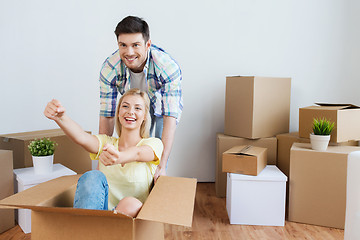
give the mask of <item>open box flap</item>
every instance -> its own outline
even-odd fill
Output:
[[[49,207],[43,206],[21,205],[10,205],[8,206],[0,206],[0,208],[4,208],[5,209],[9,208],[18,209],[28,209],[39,212],[60,213],[68,214],[72,215],[91,216],[116,217],[130,219],[132,222],[133,218],[124,214],[114,212],[114,211],[95,210],[91,209],[82,209],[70,207]]]
[[[79,178],[82,175],[73,175],[69,176],[65,176],[51,180],[47,182],[42,183],[30,188],[11,196],[0,201],[0,205],[17,206],[21,207],[22,206],[44,206],[46,202],[63,193],[67,191],[72,187],[75,187]]]
[[[266,148],[256,147],[255,147],[251,145],[244,145],[240,146],[237,146],[233,147],[222,154],[230,154],[241,155],[256,156],[260,155],[262,152],[266,150]]]
[[[324,107],[331,109],[355,109],[360,107],[352,104],[347,104],[331,103],[314,103],[319,106]]]
[[[161,176],[157,181],[155,185],[143,206],[137,217],[137,219],[147,220],[191,227],[192,225],[196,187],[197,179],[164,176]]]

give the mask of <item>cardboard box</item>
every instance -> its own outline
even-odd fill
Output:
[[[281,133],[289,132],[290,104],[291,82],[291,78],[280,78],[258,77],[251,76],[247,77],[240,76],[226,77],[225,113],[225,126],[224,133],[228,135],[253,139],[271,137]]]
[[[47,181],[63,176],[72,175],[76,175],[76,173],[70,169],[60,164],[54,164],[52,173],[48,174],[42,175],[35,174],[34,168],[33,167],[18,169],[14,169],[15,185],[15,193],[24,191],[25,190]],[[27,209],[18,209],[17,221],[22,230],[26,234],[31,232],[31,210]]]
[[[113,211],[78,209],[72,208],[77,182],[80,175],[61,177],[38,185],[0,201],[0,206],[19,208],[27,208],[32,210],[32,227],[31,240],[38,240],[48,239],[59,240],[69,239],[86,240],[103,240],[122,239],[151,240],[164,239],[164,229],[163,223],[173,224],[191,227],[194,207],[194,201],[196,189],[196,179],[161,176],[157,181],[155,185],[136,218],[129,217],[120,213],[115,214]]]
[[[7,134],[0,135],[0,149],[12,150],[13,152],[14,161],[13,165],[14,169],[29,167],[33,167],[32,161],[32,157],[27,147],[30,141],[44,137],[48,137],[57,142],[58,144],[54,154],[54,163],[60,163],[78,173],[83,173],[92,169],[92,165],[90,157],[88,152],[81,147],[70,140],[61,129],[51,129],[53,130],[48,130],[28,132],[21,133]]]
[[[249,145],[243,145],[241,146],[236,146],[224,152],[223,154],[222,171],[230,173],[237,173],[256,176],[264,169],[267,164],[267,149],[253,146]]]
[[[290,151],[292,146],[294,142],[301,143],[310,143],[310,139],[306,138],[303,138],[299,137],[299,133],[297,132],[294,132],[290,133],[280,134],[276,136],[277,140],[277,167],[290,179],[291,177],[289,172],[290,170]],[[347,141],[349,142],[337,143],[330,143],[330,145],[335,146],[358,146],[358,141]],[[288,212],[289,192],[289,184],[287,184],[286,199],[286,217]]]
[[[326,118],[331,121],[335,122],[335,127],[331,135],[330,142],[345,142],[351,140],[360,140],[360,128],[358,127],[360,120],[360,107],[350,104],[326,104],[318,103],[318,106],[313,106],[301,108],[299,110],[299,136],[305,138],[309,138],[312,132],[312,128],[313,118]]]
[[[5,198],[14,194],[13,171],[13,155],[12,151],[4,150],[0,150],[0,200]],[[15,226],[14,210],[10,209],[0,209],[0,233],[1,233]]]
[[[273,226],[284,226],[285,220],[285,194],[287,177],[275,166],[266,166],[264,170],[257,176],[253,176],[238,174],[228,173],[227,187],[226,206],[230,222],[232,224],[260,225]]]
[[[277,139],[274,137],[269,138],[251,139],[242,138],[225,135],[221,133],[217,133],[217,151],[216,168],[215,181],[216,197],[226,197],[226,184],[227,178],[226,173],[222,171],[222,154],[227,150],[235,146],[244,145],[249,145],[266,148],[268,149],[267,154],[267,164],[274,165],[276,164],[277,152]]]
[[[318,225],[343,229],[345,222],[346,200],[346,191],[348,164],[348,157],[349,153],[360,150],[360,147],[346,146],[329,146],[325,152],[313,151],[310,144],[302,143],[294,143],[291,149],[290,168],[290,191],[289,214],[289,221]]]

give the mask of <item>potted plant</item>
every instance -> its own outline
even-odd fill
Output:
[[[330,121],[325,118],[317,119],[319,118],[314,118],[313,121],[313,128],[312,126],[313,132],[314,133],[310,134],[310,138],[312,149],[320,151],[326,151],[328,144],[330,140],[330,135],[332,131],[334,128],[335,123]]]
[[[52,172],[53,162],[54,152],[57,145],[57,143],[56,142],[44,137],[44,138],[40,139],[36,139],[30,142],[28,146],[28,148],[32,156],[35,174],[48,174]]]

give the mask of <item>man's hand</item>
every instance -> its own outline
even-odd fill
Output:
[[[156,182],[158,178],[158,177],[163,176],[167,175],[166,174],[166,168],[159,165],[158,165],[155,172],[154,176],[154,180],[155,184]]]
[[[64,115],[66,110],[65,109],[59,101],[55,99],[54,99],[48,103],[44,111],[44,115],[48,118],[55,121],[60,120],[63,115]]]
[[[99,161],[101,161],[105,166],[109,166],[117,164],[121,164],[121,160],[120,162],[121,156],[121,152],[118,151],[113,145],[109,144],[105,144],[103,148],[103,150],[99,157]]]

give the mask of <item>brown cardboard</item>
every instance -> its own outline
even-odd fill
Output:
[[[249,145],[243,145],[241,146],[236,146],[224,152],[223,154],[222,171],[224,172],[245,174],[246,175],[252,175],[257,176],[265,167],[267,163],[267,149],[253,146]]]
[[[299,136],[305,138],[309,138],[312,132],[312,128],[313,118],[326,118],[331,121],[335,122],[335,126],[331,136],[330,142],[343,142],[351,140],[360,140],[360,128],[358,127],[360,120],[360,107],[350,104],[326,104],[318,103],[318,106],[312,106],[301,108],[299,110]]]
[[[224,133],[228,135],[253,139],[269,137],[273,137],[277,134],[289,132],[290,104],[291,82],[291,78],[278,78],[245,76],[233,76],[226,78],[225,113],[225,122]]]
[[[54,163],[60,163],[74,171],[78,173],[83,173],[92,169],[91,162],[88,152],[81,147],[70,140],[61,129],[54,129],[50,130],[46,130],[11,134],[6,134],[0,135],[0,149],[13,150],[14,161],[13,165],[14,169],[22,168],[27,167],[32,167],[32,157],[28,149],[28,145],[32,140],[41,138],[48,137],[55,141],[58,145],[55,151],[54,156]]]
[[[297,132],[294,132],[290,133],[280,134],[276,136],[277,140],[277,165],[280,170],[290,179],[290,151],[292,146],[294,142],[301,143],[310,143],[310,139],[306,138],[303,138],[299,137],[299,133]],[[349,142],[337,143],[330,143],[330,145],[335,146],[358,146],[358,141],[347,141]],[[286,216],[288,212],[289,194],[289,183],[287,184],[286,199]]]
[[[347,163],[349,153],[360,150],[360,147],[348,146],[329,146],[325,152],[319,152],[311,149],[311,145],[304,143],[294,143],[291,149],[290,168],[290,191],[289,214],[289,221],[318,225],[343,229],[345,224],[346,196]]]
[[[0,200],[5,198],[14,194],[14,187],[13,166],[13,155],[12,151],[4,150],[0,150]],[[15,226],[14,209],[0,209],[0,233],[1,233]]]
[[[194,202],[196,187],[196,179],[180,178],[175,177],[161,176],[157,181],[154,187],[136,218],[131,217],[111,211],[80,209],[71,208],[76,188],[77,181],[80,175],[62,177],[40,184],[0,201],[0,206],[4,207],[27,208],[32,210],[32,240],[49,239],[77,239],[81,240],[90,239],[134,239],[138,240],[153,239],[164,239],[163,223],[167,223],[191,227],[194,206]]]
[[[294,142],[303,143],[310,143],[310,139],[308,138],[302,138],[300,137],[298,132],[294,132],[290,133],[280,134],[276,136],[277,140],[277,164],[276,164],[279,168],[286,176],[291,177],[289,176],[290,160],[290,150]],[[347,142],[335,143],[329,143],[330,146],[358,146],[360,142],[356,141],[345,141]]]
[[[267,164],[272,165],[276,165],[277,151],[277,139],[274,137],[268,138],[252,139],[242,138],[225,135],[221,133],[217,133],[217,153],[216,168],[215,181],[216,197],[226,197],[226,186],[227,178],[226,173],[222,171],[222,154],[227,150],[235,146],[244,145],[249,145],[266,148],[268,149],[267,154]]]

